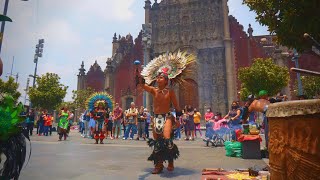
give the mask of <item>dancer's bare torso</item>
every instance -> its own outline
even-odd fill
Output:
[[[170,106],[171,102],[173,103],[174,107],[178,110],[180,110],[178,106],[178,105],[174,91],[171,89],[166,88],[162,90],[158,89],[158,88],[146,85],[143,85],[143,89],[145,89],[145,90],[153,95],[154,109],[154,113],[157,114],[165,114],[169,112],[170,110]]]

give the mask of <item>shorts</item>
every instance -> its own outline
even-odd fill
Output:
[[[112,121],[109,120],[107,124],[107,131],[112,131],[113,124]]]
[[[113,127],[121,127],[121,120],[120,119],[118,120],[114,120],[113,125]]]

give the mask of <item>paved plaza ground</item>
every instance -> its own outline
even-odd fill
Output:
[[[175,163],[175,172],[169,172],[165,169],[163,173],[159,175],[150,174],[153,168],[153,163],[146,160],[152,151],[147,145],[145,141],[127,140],[118,139],[114,140],[107,139],[104,144],[94,144],[94,140],[82,138],[78,132],[72,131],[68,140],[59,142],[55,131],[52,136],[45,137],[43,136],[31,136],[32,154],[29,162],[22,171],[20,180],[94,180],[117,179],[121,180],[134,179],[142,180],[147,179],[155,180],[160,179],[200,179],[202,169],[207,168],[222,168],[226,169],[247,168],[255,165],[263,167],[267,164],[262,160],[246,160],[239,158],[225,157],[225,151],[223,147],[206,147],[204,142],[200,138],[193,141],[175,141],[179,148],[181,156]]]

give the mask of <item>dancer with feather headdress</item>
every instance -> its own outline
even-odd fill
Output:
[[[180,126],[179,122],[170,114],[170,105],[173,104],[176,110],[178,116],[182,114],[174,91],[172,87],[175,84],[179,83],[184,83],[187,75],[190,76],[193,71],[193,66],[196,59],[194,55],[187,55],[187,52],[180,52],[174,53],[168,53],[160,56],[152,60],[142,71],[138,79],[139,86],[143,88],[146,91],[153,95],[154,103],[154,110],[153,135],[154,139],[148,139],[148,145],[154,149],[148,160],[154,161],[155,169],[151,172],[154,174],[158,174],[162,172],[164,167],[162,162],[168,161],[167,171],[174,171],[174,165],[173,161],[178,158],[179,154],[178,147],[173,142],[173,129]],[[158,87],[154,87],[155,83]]]
[[[95,144],[99,144],[98,143],[100,139],[100,144],[103,144],[103,141],[105,137],[106,126],[107,126],[109,119],[108,120],[110,111],[112,111],[114,107],[114,101],[111,95],[108,94],[104,92],[98,92],[100,93],[95,93],[88,98],[87,101],[87,106],[89,110],[93,112],[92,117],[96,120],[94,134]]]

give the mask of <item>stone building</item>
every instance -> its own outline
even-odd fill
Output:
[[[79,70],[78,79],[78,90],[83,89],[90,87],[97,91],[106,91],[114,97],[115,101],[121,104],[122,108],[128,108],[133,100],[138,106],[142,105],[142,95],[141,91],[142,90],[138,91],[135,85],[135,72],[136,68],[133,62],[138,59],[142,59],[143,53],[142,55],[141,33],[137,37],[133,42],[133,38],[129,33],[126,37],[118,36],[114,33],[113,42],[112,57],[106,60],[106,66],[103,71],[96,61],[93,65],[92,64],[87,74],[86,72],[85,74],[84,63],[83,61]],[[142,67],[138,67],[140,71]]]
[[[113,40],[112,57],[106,60],[107,64],[103,72],[100,66],[95,62],[86,74],[83,62],[78,74],[78,89],[83,89],[90,86],[98,91],[107,91],[115,97],[115,100],[121,104],[123,108],[127,108],[132,100],[139,106],[143,104],[142,94],[141,90],[137,89],[134,83],[135,73],[136,68],[132,63],[138,59],[143,63],[143,58],[148,62],[153,58],[163,53],[180,50],[195,54],[197,57],[197,72],[195,77],[188,77],[188,83],[176,87],[175,89],[180,106],[191,105],[203,111],[206,107],[212,107],[213,111],[219,111],[226,114],[232,101],[239,100],[240,83],[237,77],[239,68],[249,66],[254,58],[263,57],[273,57],[278,64],[289,67],[294,67],[294,63],[287,59],[291,57],[285,57],[280,54],[289,50],[284,47],[279,48],[272,41],[272,36],[268,35],[264,36],[252,36],[253,30],[250,25],[246,33],[242,25],[238,23],[235,17],[228,15],[228,11],[227,0],[168,0],[156,1],[145,0],[145,26],[149,27],[152,31],[150,37],[144,37],[147,35],[141,32],[134,42],[130,34],[125,37],[114,35]],[[320,66],[319,56],[311,53],[306,53],[301,56],[301,67],[312,70],[318,70]],[[292,94],[295,74],[291,73],[292,79],[289,86],[283,91],[287,94]],[[148,95],[146,99],[146,104],[149,109],[152,109],[152,98]],[[267,39],[263,43],[261,39]]]

